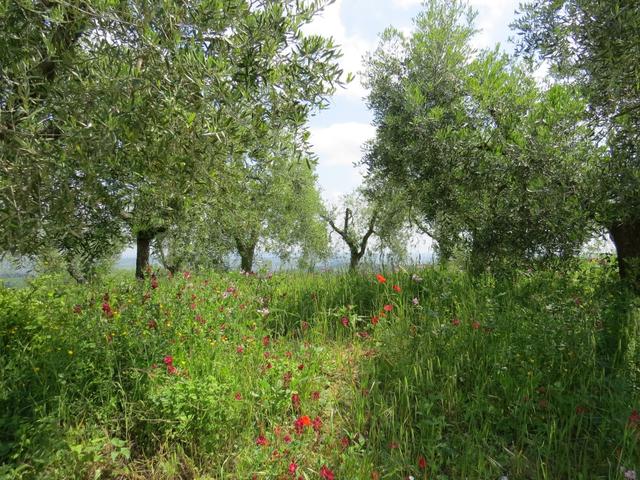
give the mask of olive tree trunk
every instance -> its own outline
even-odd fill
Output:
[[[631,286],[636,292],[640,292],[640,221],[630,221],[616,224],[610,228],[610,235],[616,249],[619,272],[620,278]]]

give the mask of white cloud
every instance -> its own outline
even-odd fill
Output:
[[[304,28],[304,32],[308,34],[315,34],[333,38],[335,43],[339,46],[343,55],[340,60],[340,64],[346,74],[351,73],[357,76],[346,88],[337,90],[336,95],[360,98],[366,96],[367,90],[362,86],[357,73],[363,69],[362,56],[375,48],[375,44],[369,42],[361,36],[349,33],[342,19],[341,13],[343,0],[337,0],[317,15],[311,23]]]
[[[319,165],[327,167],[334,166],[350,166],[361,160],[362,154],[362,145],[368,140],[375,136],[375,127],[369,124],[354,122],[349,122],[345,123],[336,123],[326,127],[312,128],[310,142],[313,146],[313,150],[319,157]]]
[[[422,0],[392,0],[394,7],[403,8],[408,8],[416,6],[419,6],[422,2]]]
[[[472,8],[478,12],[475,24],[476,28],[481,31],[474,38],[473,43],[476,48],[493,48],[499,41],[504,48],[510,34],[509,25],[514,17],[514,12],[518,7],[520,0],[470,0],[469,2]]]

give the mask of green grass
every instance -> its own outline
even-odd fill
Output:
[[[473,279],[458,271],[437,268],[386,274],[388,282],[380,284],[372,272],[358,275],[283,273],[270,277],[233,274],[169,278],[159,275],[157,289],[119,274],[100,285],[82,287],[44,276],[21,290],[0,290],[0,478],[113,478],[318,479],[324,466],[339,479],[399,478],[434,479],[623,479],[623,470],[640,470],[640,422],[633,421],[632,411],[640,409],[640,311],[637,299],[621,290],[609,266],[586,262],[578,270],[558,273],[548,271],[515,273],[508,281],[486,277]],[[163,363],[168,355],[175,371]]]

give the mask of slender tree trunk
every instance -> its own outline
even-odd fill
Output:
[[[239,252],[241,259],[241,267],[242,271],[247,272],[252,272],[253,265],[254,261],[255,249],[255,244],[239,250]]]
[[[151,242],[154,236],[154,231],[145,230],[137,233],[136,268],[136,279],[144,279],[146,270],[149,265],[150,249]]]
[[[610,235],[616,249],[620,278],[630,284],[635,291],[640,293],[640,220],[632,221],[618,223],[610,228]]]
[[[351,249],[350,256],[350,262],[349,269],[354,272],[357,268],[362,257],[362,256],[359,252],[352,250]]]

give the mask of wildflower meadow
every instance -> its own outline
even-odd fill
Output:
[[[117,479],[630,479],[640,468],[640,349],[637,344],[639,311],[636,299],[620,291],[612,265],[586,261],[575,269],[559,272],[523,270],[507,281],[488,276],[473,278],[453,268],[435,267],[384,272],[341,273],[203,274],[156,272],[143,282],[115,275],[88,288],[43,275],[22,289],[0,288],[0,479],[116,478]]]

